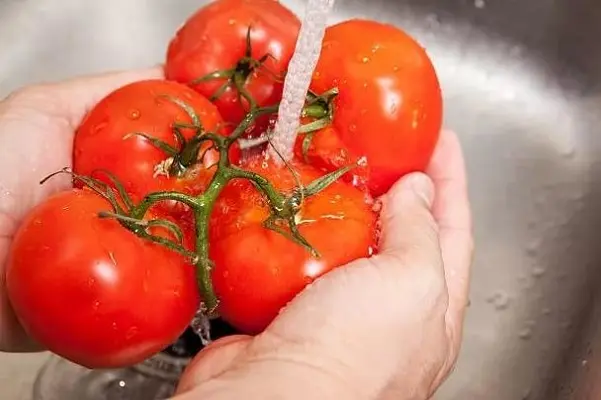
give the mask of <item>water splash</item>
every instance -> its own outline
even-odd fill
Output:
[[[292,57],[284,84],[283,97],[278,113],[278,118],[274,128],[272,144],[269,149],[269,156],[277,162],[280,158],[278,153],[286,160],[292,159],[293,147],[295,142],[300,121],[299,120],[311,79],[318,60],[327,22],[327,17],[333,6],[335,0],[308,0],[298,38],[295,51]]]
[[[203,346],[206,346],[212,342],[210,332],[210,323],[209,319],[201,306],[195,315],[190,325],[192,329],[199,337]]]

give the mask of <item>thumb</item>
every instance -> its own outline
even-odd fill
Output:
[[[406,176],[393,186],[383,199],[384,206],[381,217],[382,231],[382,236],[380,244],[380,253],[375,259],[399,262],[407,268],[414,266],[418,268],[434,268],[442,274],[442,264],[440,260],[440,249],[438,237],[438,227],[430,210],[434,200],[434,185],[430,178],[422,173],[414,173]],[[384,266],[390,263],[383,263]]]

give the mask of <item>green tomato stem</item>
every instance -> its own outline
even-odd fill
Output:
[[[195,211],[196,245],[196,253],[198,257],[196,265],[196,271],[197,281],[204,305],[209,317],[213,316],[217,310],[218,300],[213,287],[211,274],[212,268],[212,263],[209,256],[209,226],[210,212],[212,205],[205,203],[205,206],[199,208]]]

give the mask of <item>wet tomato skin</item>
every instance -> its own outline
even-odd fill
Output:
[[[133,365],[160,351],[174,341],[186,329],[200,301],[193,267],[185,263],[182,257],[168,249],[139,238],[112,219],[101,219],[96,216],[99,211],[110,210],[109,203],[88,189],[75,189],[57,194],[32,210],[16,233],[9,256],[6,273],[7,292],[12,305],[20,321],[29,335],[46,348],[72,361],[90,368],[112,368]]]
[[[266,228],[262,225],[269,215],[269,210],[263,198],[248,181],[234,180],[227,186],[217,202],[212,216],[210,230],[211,257],[214,261],[213,280],[216,292],[220,299],[219,311],[224,320],[243,332],[253,334],[261,332],[275,318],[279,311],[307,285],[329,271],[356,259],[369,256],[375,250],[376,238],[376,215],[362,192],[348,184],[338,181],[319,194],[306,199],[298,215],[300,232],[320,254],[319,258],[313,257],[307,250],[280,234]],[[290,190],[297,184],[287,168],[268,164],[265,169],[261,162],[252,162],[243,166],[269,179],[280,190]],[[323,175],[316,168],[295,162],[293,166],[299,174],[304,185]]]
[[[334,87],[339,88],[339,94],[334,100],[334,125],[342,141],[350,153],[358,157],[366,157],[369,173],[368,184],[373,196],[384,194],[405,173],[424,170],[429,162],[438,138],[442,122],[442,97],[439,82],[433,65],[425,50],[408,34],[393,26],[373,21],[356,19],[342,22],[327,28],[319,61],[313,76],[311,87],[316,93],[322,93]]]
[[[104,169],[113,174],[124,186],[128,193],[137,201],[150,192],[174,190],[190,194],[201,193],[213,172],[207,170],[218,158],[216,151],[209,151],[202,164],[194,168],[181,178],[155,174],[155,167],[168,158],[166,153],[152,144],[148,139],[131,134],[142,133],[163,141],[174,147],[178,146],[173,128],[175,122],[191,124],[192,120],[184,110],[170,99],[178,99],[189,105],[197,114],[205,130],[227,134],[222,118],[214,105],[207,99],[186,86],[178,83],[161,80],[145,80],[126,85],[111,93],[99,102],[87,115],[78,128],[75,135],[73,156],[74,172],[83,175],[92,176],[110,183],[105,174],[97,172]],[[181,129],[182,133],[187,140],[197,133],[192,129]]]
[[[247,78],[243,88],[252,96],[259,106],[267,106],[277,104],[281,99],[283,87],[283,78],[295,48],[297,36],[300,28],[300,20],[288,9],[277,0],[216,0],[200,9],[186,21],[169,44],[165,69],[166,78],[191,85],[197,91],[207,97],[213,96],[227,79],[215,79],[192,85],[194,80],[215,72],[233,69],[245,55],[247,34],[250,26],[251,30],[252,59],[258,60],[269,54],[262,67],[254,69]],[[230,87],[214,101],[225,121],[238,124],[248,111],[248,102],[240,98],[236,89]]]

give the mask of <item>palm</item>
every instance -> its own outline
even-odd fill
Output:
[[[161,72],[158,68],[145,71],[109,74],[92,78],[78,79],[58,85],[46,85],[28,88],[14,94],[0,103],[0,147],[2,154],[0,161],[0,269],[0,277],[6,261],[12,237],[21,220],[30,209],[52,193],[69,186],[69,178],[62,176],[56,177],[43,185],[39,184],[40,180],[51,173],[71,165],[71,153],[74,130],[89,108],[109,92],[127,83],[137,80],[161,77]],[[24,350],[30,345],[15,319],[3,289],[4,278],[0,282],[0,350]]]

